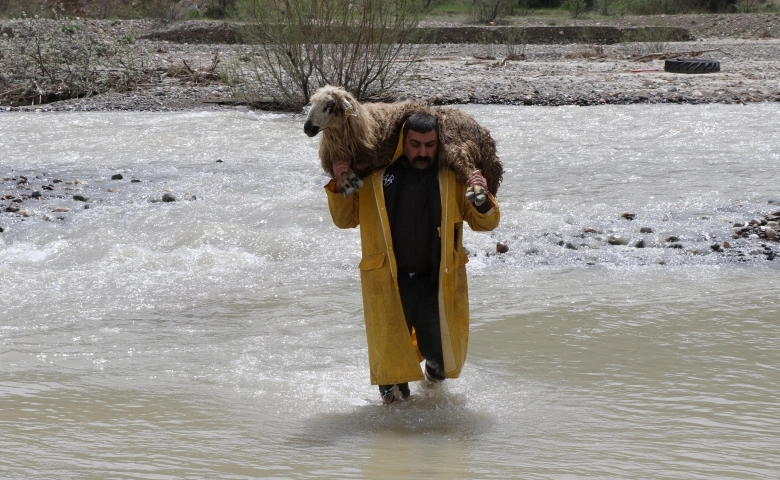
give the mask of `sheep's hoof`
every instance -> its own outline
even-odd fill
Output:
[[[466,199],[469,203],[473,203],[477,206],[481,205],[488,199],[487,194],[484,188],[480,186],[472,186],[467,189],[466,195]]]
[[[355,189],[353,190],[358,191],[363,188],[364,184],[364,183],[359,177],[355,176],[350,179],[351,186]]]

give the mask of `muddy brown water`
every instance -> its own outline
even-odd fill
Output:
[[[499,191],[503,223],[495,232],[467,234],[472,322],[469,358],[462,377],[435,389],[413,384],[411,401],[384,407],[369,382],[357,270],[360,254],[358,231],[333,228],[328,215],[314,141],[303,134],[301,116],[245,112],[0,114],[0,178],[29,177],[31,188],[61,178],[44,200],[23,202],[31,217],[0,215],[0,465],[3,478],[484,478],[774,478],[780,468],[780,339],[778,262],[766,260],[759,242],[730,239],[732,223],[767,211],[777,191],[780,135],[777,104],[743,106],[555,108],[467,107],[495,135],[508,172]],[[711,251],[709,245],[729,238],[745,256]],[[609,234],[647,242],[644,249],[606,243]],[[677,235],[683,248],[667,248],[668,235]],[[89,210],[68,196],[78,193],[88,198]],[[498,240],[510,245],[507,254],[494,254]],[[20,188],[9,179],[0,188],[17,194]],[[153,202],[166,192],[178,197],[176,202]],[[56,205],[71,209],[47,220]]]

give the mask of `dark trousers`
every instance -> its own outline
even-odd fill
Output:
[[[429,372],[438,378],[444,378],[438,298],[438,285],[432,281],[430,275],[420,275],[416,274],[410,277],[408,273],[399,272],[398,283],[403,309],[409,331],[414,327],[419,350],[425,359],[434,362],[437,366],[436,370]],[[409,392],[408,383],[398,384],[402,392]],[[380,393],[387,391],[393,385],[379,385]]]
[[[435,361],[437,365],[442,366],[443,362],[439,314],[438,295],[438,286],[436,282],[432,282],[430,275],[415,275],[411,277],[406,273],[399,273],[398,284],[403,308],[409,332],[414,326],[419,350],[425,359]]]

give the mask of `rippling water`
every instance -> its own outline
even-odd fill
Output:
[[[507,170],[501,190],[502,226],[492,233],[467,234],[473,327],[469,356],[462,378],[433,389],[413,384],[411,402],[383,407],[369,382],[357,267],[360,255],[358,231],[337,231],[328,216],[314,141],[302,135],[302,117],[252,112],[151,114],[132,113],[0,115],[0,173],[2,194],[19,192],[13,179],[24,174],[34,189],[50,183],[63,198],[24,202],[32,217],[0,216],[0,458],[2,478],[540,478],[544,477],[775,478],[780,470],[780,329],[778,260],[768,261],[759,242],[731,240],[731,224],[779,209],[777,173],[780,162],[780,106],[766,104],[746,106],[636,106],[585,108],[465,107],[493,132]],[[732,253],[712,252],[710,244],[733,241]],[[607,245],[608,235],[625,237],[628,246]],[[76,193],[89,197],[89,210],[69,197]],[[509,243],[508,254],[494,255],[496,241]],[[180,199],[172,203],[152,202],[168,192]],[[678,236],[682,249],[667,248],[670,235]],[[634,222],[620,218],[625,211],[637,214]],[[71,207],[70,212],[52,213],[53,206]],[[631,247],[640,238],[648,248]],[[603,234],[582,234],[589,227]]]

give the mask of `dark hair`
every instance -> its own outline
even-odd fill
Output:
[[[432,130],[436,132],[437,138],[439,135],[439,126],[437,121],[433,116],[426,113],[413,113],[406,121],[403,128],[403,133],[404,135],[408,134],[409,130],[412,130],[419,133],[426,133]]]

